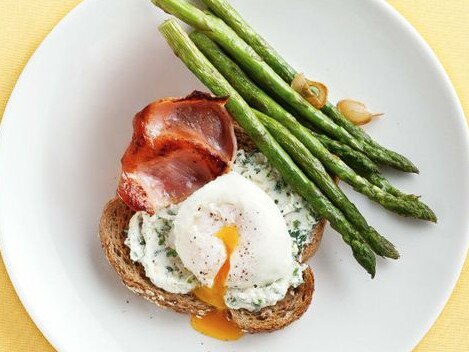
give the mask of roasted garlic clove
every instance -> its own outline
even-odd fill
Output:
[[[319,109],[323,108],[327,102],[328,93],[328,89],[323,83],[319,82],[313,81],[306,79],[303,73],[298,73],[295,77],[291,84],[291,87],[300,94],[312,105],[316,108]]]
[[[368,111],[367,107],[363,103],[349,99],[338,101],[337,106],[338,110],[351,122],[356,125],[363,125],[370,122],[373,118],[384,115],[381,113],[372,113]]]

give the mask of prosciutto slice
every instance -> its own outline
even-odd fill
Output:
[[[150,104],[135,116],[133,123],[134,132],[131,142],[122,158],[122,173],[117,193],[128,206],[135,211],[143,210],[151,214],[165,206],[180,202],[207,183],[229,170],[232,164],[237,149],[232,118],[224,107],[227,99],[213,97],[205,93],[195,91],[184,99],[165,99]]]

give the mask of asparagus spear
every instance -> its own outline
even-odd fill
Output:
[[[398,197],[400,197],[417,200],[419,197],[412,194],[407,194],[394,187],[380,172],[376,164],[372,161],[364,154],[351,148],[324,135],[313,131],[311,125],[305,121],[300,121],[303,125],[311,129],[311,133],[333,154],[338,156],[358,174],[364,177],[373,184],[381,188],[386,192]]]
[[[421,197],[413,194],[407,194],[402,192],[398,189],[393,186],[381,173],[363,173],[362,176],[368,179],[370,182],[384,190],[386,192],[398,197],[416,201]]]
[[[437,221],[434,213],[424,204],[417,200],[401,199],[385,192],[358,175],[340,159],[331,153],[313,136],[311,132],[251,81],[237,64],[232,61],[214,42],[203,33],[195,31],[190,36],[194,43],[248,103],[252,106],[278,121],[288,128],[292,134],[302,142],[314,156],[320,160],[329,171],[348,183],[356,190],[364,194],[384,207],[401,215],[432,221]]]
[[[397,168],[407,172],[419,173],[418,168],[408,159],[398,153],[388,149],[382,146],[375,141],[362,129],[351,122],[332,104],[328,102],[322,110],[326,114],[337,124],[341,126],[356,138],[364,142],[365,153],[371,157],[374,161],[383,163]],[[370,153],[371,149],[375,151],[375,153]],[[397,167],[397,165],[401,165],[403,167]]]
[[[253,48],[256,52],[285,82],[290,83],[296,74],[296,71],[284,60],[282,56],[277,53],[264,38],[259,35],[226,0],[202,0],[205,5],[217,16],[227,24],[247,43]]]
[[[343,239],[352,249],[353,255],[373,278],[375,274],[376,259],[371,249],[363,240],[358,232],[345,218],[343,214],[324,197],[314,183],[309,180],[260,122],[247,104],[208,60],[198,49],[175,20],[168,20],[160,26],[160,30],[175,53],[194,74],[217,96],[230,96],[226,108],[256,144],[260,151],[266,156],[269,161],[280,173],[286,182],[310,204],[314,211],[329,221],[332,227],[340,233]]]
[[[259,56],[286,82],[290,84],[298,72],[286,62],[279,53],[274,50],[241,16],[226,0],[202,0],[212,11],[235,31],[246,43],[250,45]],[[375,142],[360,128],[349,122],[330,102],[321,110],[332,119],[336,124],[341,126],[357,139],[364,150],[355,148],[363,151],[373,160],[407,172],[412,172],[419,173],[415,165],[402,155],[387,149]]]
[[[416,200],[419,198],[414,195],[404,193],[395,187],[382,175],[374,162],[360,152],[353,149],[346,145],[344,145],[324,135],[311,131],[311,133],[333,154],[334,154],[340,158],[356,172],[356,173],[365,178],[374,185],[380,188],[384,191],[394,196]]]
[[[310,132],[333,154],[339,157],[353,169],[360,174],[364,174],[379,173],[380,171],[377,165],[372,161],[368,157],[362,153],[353,149],[348,146],[334,140],[322,134],[312,131]]]
[[[311,132],[330,152],[340,158],[358,174],[366,179],[374,185],[380,188],[384,191],[396,197],[406,198],[412,200],[418,200],[418,196],[411,194],[406,194],[395,187],[383,176],[374,162],[372,161],[364,154],[338,142],[324,135],[311,131]]]
[[[205,33],[222,47],[239,62],[242,66],[255,80],[280,98],[294,109],[305,119],[310,121],[319,129],[348,145],[358,150],[364,150],[363,143],[356,140],[344,129],[334,123],[324,114],[311,105],[298,93],[290,87],[290,85],[280,78],[266,62],[228,26],[220,19],[212,15],[205,13],[196,7],[184,0],[152,0],[153,3],[167,12],[179,18],[188,24]]]
[[[255,111],[257,117],[277,141],[289,154],[311,180],[316,183],[321,190],[338,209],[340,209],[350,222],[353,225],[359,230],[361,235],[377,255],[395,259],[399,259],[399,254],[392,243],[382,236],[372,227],[368,225],[365,219],[356,207],[347,197],[337,185],[324,168],[320,161],[315,157],[311,153],[306,147],[281,124],[275,120],[260,112]]]

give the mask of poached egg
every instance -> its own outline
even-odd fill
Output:
[[[231,172],[217,178],[194,193],[182,203],[174,222],[173,236],[175,248],[183,264],[197,279],[201,285],[192,292],[196,297],[217,308],[216,312],[203,317],[192,317],[192,324],[195,329],[208,335],[223,339],[236,339],[242,335],[240,329],[226,318],[226,310],[225,295],[227,288],[235,288],[239,289],[263,286],[291,275],[295,262],[291,251],[292,243],[282,214],[271,198],[252,182],[235,172]]]

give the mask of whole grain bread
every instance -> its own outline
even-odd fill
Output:
[[[213,307],[201,301],[191,294],[176,294],[170,293],[155,286],[146,276],[142,264],[131,261],[129,248],[125,245],[126,231],[130,219],[134,213],[122,200],[116,197],[107,203],[103,211],[99,227],[99,235],[104,252],[110,264],[116,271],[124,284],[132,291],[161,307],[169,308],[177,312],[202,316],[214,310]],[[299,318],[307,309],[311,302],[314,289],[314,276],[309,266],[303,273],[304,283],[296,288],[290,288],[285,297],[274,306],[264,308],[257,312],[251,312],[244,309],[236,310],[230,310],[228,314],[235,323],[248,333],[269,332],[283,328]],[[326,221],[322,219],[313,228],[312,242],[305,247],[302,254],[302,261],[305,261],[316,252],[320,243]],[[235,129],[239,147],[249,151],[255,147],[241,129],[237,125]]]

